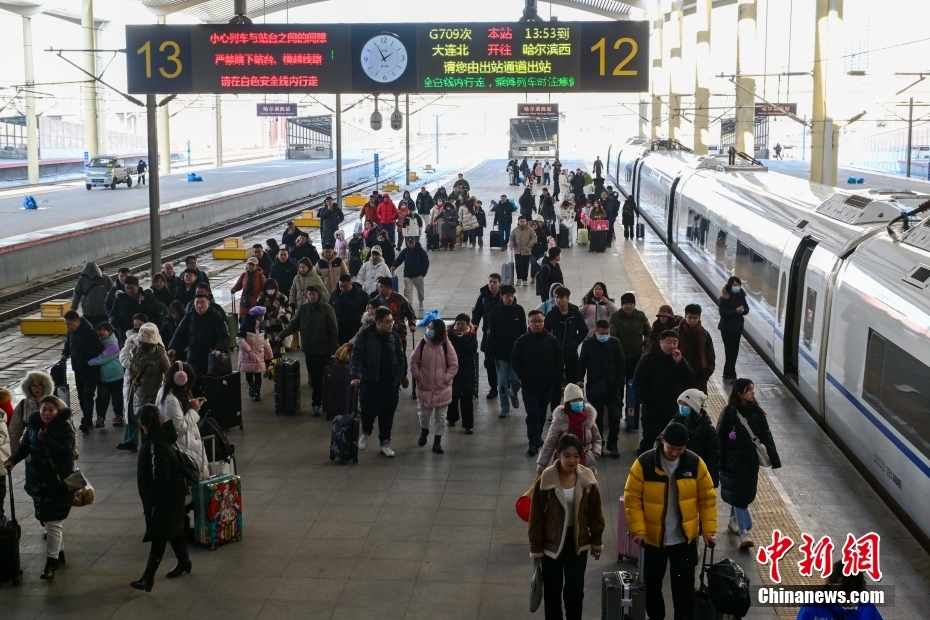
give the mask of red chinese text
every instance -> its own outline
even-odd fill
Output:
[[[488,39],[513,40],[513,33],[511,27],[492,27],[488,29]]]
[[[512,46],[509,44],[498,44],[492,43],[488,45],[488,56],[512,56]]]
[[[277,64],[273,56],[269,54],[252,54],[236,53],[222,54],[215,54],[215,65],[234,66],[244,66],[248,65],[267,66],[272,66]]]
[[[832,554],[834,546],[829,536],[825,536],[815,543],[813,537],[808,534],[802,534],[803,543],[799,548],[804,558],[798,563],[800,575],[808,577],[812,576],[814,570],[820,571],[822,577],[825,578],[829,576],[832,571],[832,567],[833,563]]]
[[[770,579],[775,583],[781,583],[781,578],[778,563],[794,545],[794,541],[790,538],[781,534],[780,530],[775,529],[772,535],[772,545],[760,547],[757,554],[757,561],[761,564],[770,564]]]
[[[322,65],[323,58],[321,54],[308,53],[306,54],[293,54],[288,53],[283,54],[282,61],[284,65]]]
[[[865,572],[876,582],[881,580],[882,576],[879,564],[879,549],[880,537],[877,533],[871,532],[857,539],[851,534],[847,534],[847,538],[842,550],[843,574],[847,576],[861,572]]]
[[[278,33],[268,32],[218,32],[210,35],[210,44],[323,44],[327,43],[328,37],[327,32],[282,32]]]

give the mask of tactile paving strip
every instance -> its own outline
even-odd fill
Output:
[[[767,472],[763,470],[759,476],[756,499],[752,505],[753,529],[759,533],[754,540],[758,546],[772,543],[769,538],[761,538],[761,533],[769,533],[776,529],[795,541],[795,545],[781,561],[780,566],[781,584],[775,584],[769,577],[768,566],[755,563],[762,583],[766,585],[799,586],[821,586],[823,580],[801,576],[795,568],[796,561],[800,559],[801,529],[790,512]],[[650,317],[661,305],[669,303],[654,280],[633,243],[619,241],[614,246],[634,287],[638,307]],[[719,414],[726,407],[726,398],[720,386],[713,380],[709,386],[705,407],[715,424]],[[800,607],[776,606],[774,607],[780,619],[789,620],[796,618]],[[718,498],[718,514],[728,514],[728,506]],[[774,392],[771,396],[780,397],[779,386],[768,386]],[[726,522],[722,516],[720,522]]]

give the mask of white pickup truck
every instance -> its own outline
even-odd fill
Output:
[[[114,155],[97,155],[90,160],[85,171],[85,181],[86,189],[91,191],[92,187],[101,186],[115,189],[117,184],[126,183],[128,188],[132,186],[133,178],[137,173],[137,165],[127,165],[121,157]]]

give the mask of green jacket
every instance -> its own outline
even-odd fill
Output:
[[[610,326],[610,335],[618,338],[621,342],[626,359],[637,359],[650,348],[651,324],[642,310],[634,309],[633,316],[628,316],[622,309],[612,314],[609,320]]]
[[[288,325],[278,336],[282,339],[294,333],[299,330],[301,349],[305,354],[322,355],[332,355],[338,347],[338,328],[334,310],[329,304],[322,300],[324,293],[322,285],[314,285],[320,296],[320,301],[314,304],[308,303],[302,304]]]

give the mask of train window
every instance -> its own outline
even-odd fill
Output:
[[[764,302],[770,309],[774,309],[777,303],[779,271],[779,267],[773,262],[766,260],[765,265],[763,281],[762,297]]]
[[[731,274],[734,272],[736,261],[738,242],[734,235],[726,235],[726,257],[725,259],[726,271]]]
[[[783,321],[787,298],[787,277],[786,273],[782,273],[781,276],[780,288],[781,292],[781,297],[780,304],[778,308],[778,317],[777,315],[778,324],[781,325]]]
[[[863,383],[863,398],[884,416],[885,421],[889,423],[926,456],[930,456],[930,373],[930,367],[886,339],[879,333],[870,329]]]
[[[700,225],[699,229],[697,233],[697,242],[700,247],[705,248],[708,236],[708,232],[710,228],[710,223],[707,219],[702,216],[700,219]]]
[[[762,291],[766,259],[754,251],[750,251],[750,276],[748,286],[750,293],[757,297],[760,297]]]
[[[805,311],[803,319],[803,324],[802,341],[805,347],[810,350],[812,347],[814,332],[814,324],[816,316],[816,308],[817,294],[812,288],[807,288]]]
[[[737,241],[736,245],[735,268],[735,275],[741,279],[751,290],[749,283],[751,271],[751,249],[741,242]]]

